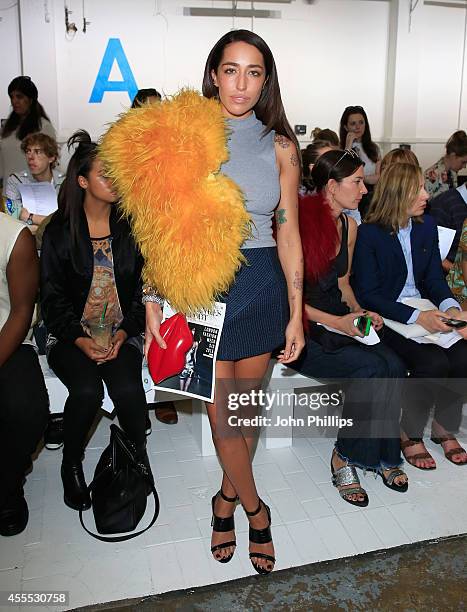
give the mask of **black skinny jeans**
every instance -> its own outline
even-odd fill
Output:
[[[63,458],[69,462],[81,461],[84,450],[86,438],[98,411],[102,404],[104,393],[103,380],[107,387],[109,395],[113,402],[121,426],[138,448],[144,447],[146,438],[145,433],[145,420],[147,412],[146,399],[141,376],[142,357],[137,348],[128,344],[123,344],[116,359],[100,365],[90,359],[74,344],[59,341],[49,352],[49,365],[69,391],[64,410],[64,443]]]
[[[403,396],[403,409],[401,423],[401,427],[410,439],[418,439],[423,437],[425,427],[432,407],[434,406],[434,419],[448,432],[454,434],[458,432],[462,417],[462,405],[467,397],[467,342],[462,339],[449,348],[445,349],[433,344],[419,344],[398,334],[390,329],[385,329],[385,341],[404,361],[410,371],[410,377],[404,382],[405,390]]]
[[[43,434],[47,421],[49,402],[43,376],[36,353],[33,347],[29,345],[21,345],[0,368],[0,507],[8,505],[9,501],[22,495],[23,480],[26,472],[31,467],[31,456]]]

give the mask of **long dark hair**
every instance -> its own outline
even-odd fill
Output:
[[[79,240],[79,231],[82,218],[82,212],[85,195],[85,190],[78,184],[78,177],[81,176],[87,178],[98,153],[97,143],[93,142],[88,132],[84,130],[78,130],[68,139],[67,144],[68,151],[75,146],[77,146],[68,164],[66,177],[60,188],[58,199],[58,207],[63,216],[69,222],[73,251],[77,251],[77,247]]]
[[[342,149],[345,149],[346,143],[347,131],[345,126],[347,125],[349,116],[352,114],[359,114],[363,116],[365,123],[365,130],[362,137],[362,147],[369,159],[375,163],[378,161],[378,147],[372,140],[370,128],[367,115],[362,106],[348,106],[344,111],[340,121],[339,135],[340,139],[340,145]]]
[[[14,111],[12,111],[6,121],[2,131],[2,139],[16,131],[16,135],[19,140],[23,140],[29,134],[41,131],[42,125],[41,119],[50,120],[43,107],[38,101],[38,93],[37,88],[30,78],[25,76],[20,76],[12,80],[8,88],[8,94],[10,97],[13,91],[19,91],[31,100],[30,108],[28,113],[23,119]]]
[[[359,167],[365,164],[353,150],[331,150],[321,155],[317,160],[311,172],[311,176],[314,184],[318,192],[321,192],[326,186],[329,180],[332,179],[339,183],[345,178],[355,173]]]
[[[202,88],[203,95],[208,98],[215,98],[219,92],[214,84],[211,73],[212,71],[217,72],[220,63],[226,46],[235,42],[244,42],[255,47],[262,54],[266,71],[266,80],[260,97],[254,108],[256,116],[265,126],[264,134],[268,134],[272,129],[278,134],[288,137],[296,146],[298,155],[300,155],[300,149],[295,135],[287,119],[282,102],[276,66],[272,52],[266,42],[258,35],[248,30],[239,29],[231,31],[222,36],[214,46],[208,56],[205,67]]]

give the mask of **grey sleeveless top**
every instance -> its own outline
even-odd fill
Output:
[[[246,208],[252,219],[252,238],[248,239],[243,243],[242,248],[258,248],[275,246],[275,241],[272,234],[272,216],[280,198],[279,172],[276,162],[274,141],[275,131],[263,136],[264,125],[258,120],[254,113],[245,119],[228,119],[227,122],[230,133],[228,141],[228,147],[230,155],[229,160],[221,166],[221,171],[235,181],[244,193]]]

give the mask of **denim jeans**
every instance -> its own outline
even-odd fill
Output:
[[[407,374],[405,365],[395,353],[381,342],[373,347],[356,343],[331,352],[326,352],[320,344],[308,338],[304,352],[297,362],[290,364],[293,368],[305,375],[326,381],[338,381],[345,389],[345,399],[342,418],[353,420],[352,428],[340,428],[335,446],[340,456],[351,464],[366,469],[385,469],[402,465],[400,448],[399,425],[402,383]]]

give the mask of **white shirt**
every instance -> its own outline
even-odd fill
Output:
[[[372,175],[376,173],[376,163],[371,160],[367,155],[364,150],[361,142],[354,141],[352,145],[352,149],[354,149],[358,154],[360,158],[364,163],[364,175],[367,176]],[[378,151],[378,158],[379,156],[379,149]]]

